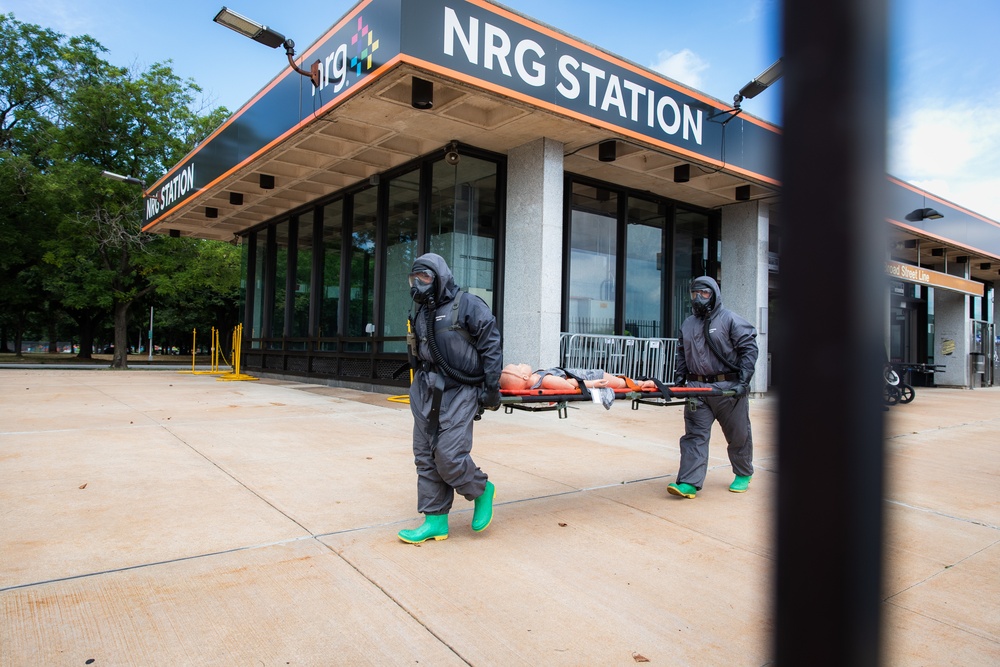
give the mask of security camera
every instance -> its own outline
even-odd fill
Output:
[[[453,142],[449,143],[446,150],[445,157],[446,162],[450,165],[457,165],[460,161],[460,156],[457,149],[457,142]]]

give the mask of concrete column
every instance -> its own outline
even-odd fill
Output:
[[[751,387],[751,392],[759,394],[767,390],[767,371],[768,337],[767,327],[769,206],[763,202],[746,202],[723,207],[721,226],[721,265],[723,305],[746,319],[757,328],[759,355]]]
[[[945,370],[934,375],[935,386],[967,387],[971,388],[969,346],[971,335],[971,321],[968,315],[968,295],[938,288],[934,290],[934,363],[945,366]]]
[[[563,230],[563,144],[543,137],[513,149],[508,154],[504,288],[504,363],[526,363],[535,368],[546,368],[559,365],[559,340],[562,302],[561,297]]]

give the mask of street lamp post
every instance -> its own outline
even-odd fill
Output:
[[[101,176],[113,180],[139,186],[145,190],[145,184],[141,179],[134,177],[126,176],[105,170],[101,172]],[[153,359],[152,339],[153,333],[153,308],[151,305],[150,312],[150,323],[148,335],[148,343],[149,349],[148,358],[151,363]],[[127,359],[127,349],[125,353]]]
[[[254,20],[241,15],[223,6],[213,20],[217,23],[271,48],[284,47],[289,64],[292,69],[305,77],[309,78],[315,88],[319,88],[320,82],[320,69],[321,63],[318,59],[313,63],[308,71],[301,68],[295,63],[294,42],[275,30]]]
[[[102,171],[101,175],[106,178],[136,185],[138,185],[144,188],[145,186],[144,182],[138,178],[122,175],[108,171]]]

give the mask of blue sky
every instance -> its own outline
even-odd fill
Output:
[[[1000,0],[890,0],[890,67],[887,172],[1000,222],[1000,42],[995,35],[1000,26]],[[297,0],[292,4],[260,0],[155,0],[0,0],[0,11],[68,35],[90,34],[109,50],[105,57],[116,65],[142,67],[170,59],[177,74],[194,80],[203,88],[206,106],[224,105],[234,111],[287,65],[282,50],[271,51],[211,22],[224,1],[232,9],[268,25],[297,41],[300,53],[356,3],[348,0]],[[726,102],[748,81],[758,75],[781,55],[779,0],[717,0],[711,3],[680,2],[676,0],[636,0],[614,3],[592,0],[506,0],[505,5],[645,67],[651,68]],[[780,124],[781,82],[742,105],[746,112]]]

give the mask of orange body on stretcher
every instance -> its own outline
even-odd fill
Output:
[[[568,393],[579,392],[579,382],[573,378],[565,378],[545,372],[534,372],[529,364],[509,364],[501,370],[500,385],[502,392],[511,394],[528,392],[535,393]],[[608,387],[618,391],[656,391],[656,385],[650,380],[635,382],[627,378],[612,375],[605,372],[603,378],[594,380],[584,380],[585,386],[595,388]]]

